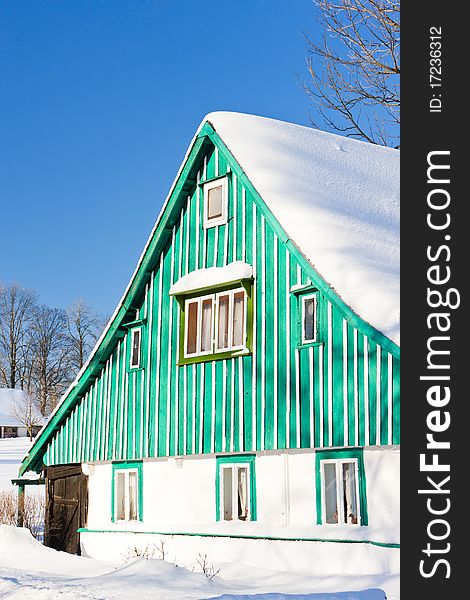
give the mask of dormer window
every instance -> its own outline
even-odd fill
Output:
[[[222,177],[205,183],[203,188],[204,192],[204,227],[208,228],[227,223],[227,177]]]

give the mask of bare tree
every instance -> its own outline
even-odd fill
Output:
[[[81,369],[84,363],[95,344],[103,328],[104,320],[86,304],[84,300],[80,299],[67,309],[67,324],[69,343],[69,359],[72,368],[77,372]]]
[[[5,386],[13,389],[19,384],[23,388],[23,376],[27,369],[31,341],[29,331],[37,301],[37,296],[32,290],[26,289],[17,284],[4,285],[0,283],[0,382]]]
[[[399,139],[399,125],[400,89],[399,85],[400,63],[400,37],[399,33],[400,5],[397,0],[314,0],[318,10],[318,20],[323,32],[319,44],[306,36],[308,69],[311,76],[310,84],[304,86],[325,124],[334,131],[373,143],[396,146]]]
[[[33,340],[32,350],[33,358],[32,377],[35,397],[41,414],[46,416],[52,411],[60,397],[73,378],[73,369],[68,359],[67,320],[65,310],[52,308],[42,305],[36,309],[34,322],[31,328],[31,332]]]
[[[16,394],[11,404],[10,409],[11,414],[23,425],[26,427],[30,440],[32,442],[34,428],[42,425],[43,421],[42,416],[39,411],[36,402],[29,394],[20,392]]]

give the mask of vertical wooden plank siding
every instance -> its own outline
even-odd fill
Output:
[[[358,330],[330,299],[317,290],[318,342],[301,344],[301,286],[311,286],[314,275],[301,265],[298,258],[274,227],[266,209],[247,187],[242,177],[236,177],[225,155],[219,150],[209,152],[198,168],[196,179],[201,184],[206,180],[227,173],[229,196],[227,224],[204,230],[202,185],[196,185],[182,202],[171,229],[170,239],[149,274],[137,316],[142,319],[141,367],[129,369],[130,331],[123,331],[97,376],[67,416],[47,447],[44,460],[47,465],[103,460],[116,460],[204,453],[239,452],[281,448],[382,445],[399,443],[399,360],[363,331]],[[251,354],[213,362],[178,366],[180,315],[179,303],[169,295],[170,285],[194,269],[225,265],[235,260],[244,260],[253,266],[254,278],[252,293],[254,322]]]

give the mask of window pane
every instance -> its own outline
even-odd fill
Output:
[[[233,340],[232,345],[235,347],[243,345],[244,341],[243,337],[244,317],[244,292],[238,292],[234,294],[233,319]]]
[[[325,490],[325,519],[326,523],[338,523],[337,496],[336,467],[335,463],[323,463],[324,480]]]
[[[228,324],[229,298],[228,294],[223,296],[219,296],[218,301],[218,341],[217,345],[218,349],[228,348],[228,335],[229,331]]]
[[[196,302],[192,302],[187,305],[188,314],[187,325],[187,340],[186,353],[191,354],[195,353],[197,348],[197,320],[198,306]]]
[[[238,487],[237,491],[238,501],[238,519],[242,520],[246,520],[248,515],[248,503],[247,474],[247,467],[238,467]]]
[[[129,472],[129,520],[137,520],[137,472]]]
[[[126,516],[125,507],[125,472],[118,472],[115,479],[116,487],[116,520],[125,520]]]
[[[140,352],[140,339],[141,333],[140,329],[138,330],[133,331],[133,340],[132,351],[131,366],[139,366]]]
[[[315,298],[309,298],[304,300],[304,341],[311,341],[315,339]]]
[[[232,520],[232,468],[222,468],[223,476],[223,502],[224,520]]]
[[[207,209],[207,217],[210,221],[210,219],[218,218],[222,216],[222,202],[223,198],[222,189],[222,185],[215,187],[208,190],[207,200],[208,204]]]
[[[210,351],[212,348],[212,299],[207,299],[202,301],[202,314],[201,337],[201,351]]]
[[[357,497],[357,485],[355,464],[352,462],[347,463],[343,463],[342,467],[343,487],[344,521],[344,523],[357,524],[358,522]]]

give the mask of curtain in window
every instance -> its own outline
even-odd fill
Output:
[[[241,520],[246,520],[248,514],[247,497],[247,467],[239,467],[238,470],[238,518]]]
[[[212,219],[220,217],[222,214],[222,186],[218,186],[208,190],[208,203],[207,218]]]
[[[233,346],[236,347],[243,345],[244,340],[243,339],[244,311],[244,292],[238,292],[234,294],[233,319]]]
[[[224,520],[232,520],[232,468],[222,468],[223,478],[223,502]]]
[[[333,463],[323,463],[325,491],[325,519],[326,523],[338,523],[337,496],[336,466],[337,465]]]
[[[212,299],[207,299],[202,302],[202,313],[201,336],[201,351],[212,351]]]
[[[125,472],[118,472],[115,479],[116,487],[116,520],[125,520],[126,516],[125,499]]]
[[[197,302],[192,302],[187,305],[188,314],[187,321],[187,341],[186,354],[194,354],[197,350],[197,330],[198,310],[198,306]]]
[[[351,462],[342,464],[343,470],[344,505],[344,522],[347,523],[357,524],[357,515],[358,517],[357,508],[356,483],[355,464]]]
[[[137,520],[137,472],[129,472],[129,520]]]
[[[304,341],[312,341],[315,337],[315,322],[314,315],[315,301],[312,297],[304,300]]]
[[[229,298],[228,294],[223,296],[219,296],[218,301],[218,349],[228,348],[229,320],[228,321],[229,305]]]

